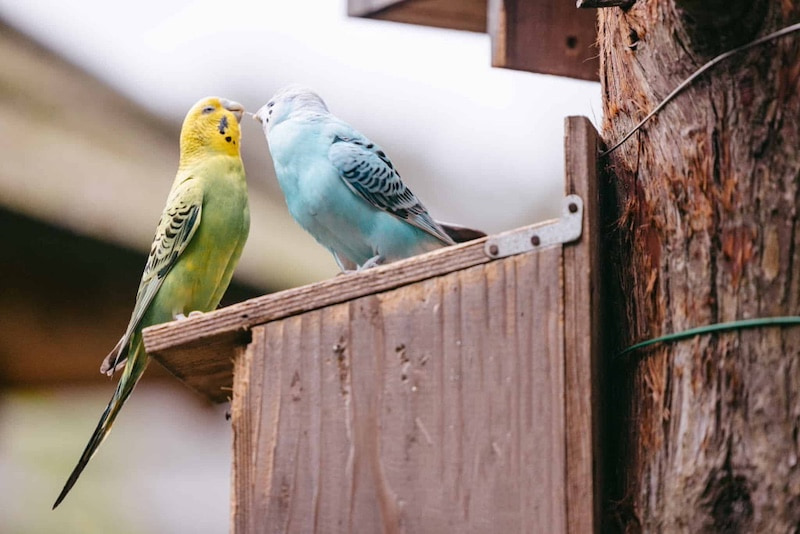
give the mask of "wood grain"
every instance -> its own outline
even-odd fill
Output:
[[[566,532],[566,511],[563,338],[561,326],[561,248],[553,248],[469,268],[400,288],[267,323],[253,329],[253,341],[237,367],[234,397],[234,532],[558,532]]]
[[[798,88],[800,40],[796,36],[779,39],[725,61],[689,87],[603,163],[613,171],[614,224],[608,244],[615,261],[614,291],[605,306],[615,320],[618,350],[639,341],[700,326],[746,318],[792,315],[800,313],[800,92]],[[800,328],[766,328],[709,335],[639,351],[614,368],[614,387],[617,391],[612,432],[620,438],[614,468],[605,471],[618,477],[613,500],[618,524],[628,532],[795,532],[800,522],[800,466],[797,461],[800,421]],[[741,1],[656,0],[636,3],[628,10],[600,10],[602,61],[604,137],[614,142],[698,66],[714,55],[756,35],[764,35],[800,21],[799,2]]]
[[[599,65],[596,43],[596,12],[576,9],[574,1],[489,0],[488,25],[492,43],[492,66],[597,81]]]
[[[565,122],[566,193],[579,195],[584,201],[583,231],[579,245],[564,246],[564,321],[566,400],[567,502],[568,532],[577,534],[599,532],[602,500],[600,435],[602,344],[600,327],[602,306],[601,293],[600,232],[601,228],[597,163],[598,134],[586,117],[568,117]]]

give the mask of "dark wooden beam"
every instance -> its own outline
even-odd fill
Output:
[[[489,31],[492,42],[492,66],[562,76],[593,81],[598,81],[599,60],[596,45],[596,15],[594,11],[579,10],[571,0],[553,0],[489,0]]]
[[[490,33],[492,43],[492,66],[597,81],[599,64],[596,46],[596,15],[594,11],[578,9],[573,1],[569,0],[348,0],[348,15],[438,27]],[[630,4],[632,0],[582,0],[583,7]]]
[[[348,0],[348,14],[352,16],[429,26],[485,33],[487,29],[487,0]]]

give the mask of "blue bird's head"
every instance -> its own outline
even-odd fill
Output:
[[[301,85],[293,84],[280,89],[271,99],[254,114],[254,119],[260,121],[266,135],[274,127],[297,113],[328,114],[328,109],[321,97],[311,90]]]

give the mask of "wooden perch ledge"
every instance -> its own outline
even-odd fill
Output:
[[[487,238],[477,240],[357,273],[341,275],[328,280],[259,297],[199,316],[150,327],[144,331],[144,341],[147,352],[187,386],[214,402],[226,402],[229,398],[233,380],[233,366],[237,352],[249,342],[252,327],[371,294],[378,293],[491,261],[483,249]],[[552,224],[552,220],[528,226],[530,230]]]

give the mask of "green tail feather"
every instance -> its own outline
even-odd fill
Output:
[[[84,469],[108,434],[116,417],[146,368],[149,358],[144,352],[140,336],[135,350],[131,353],[135,356],[129,359],[112,398],[101,417],[77,464],[73,470],[53,506],[53,510],[60,504],[72,488]]]

